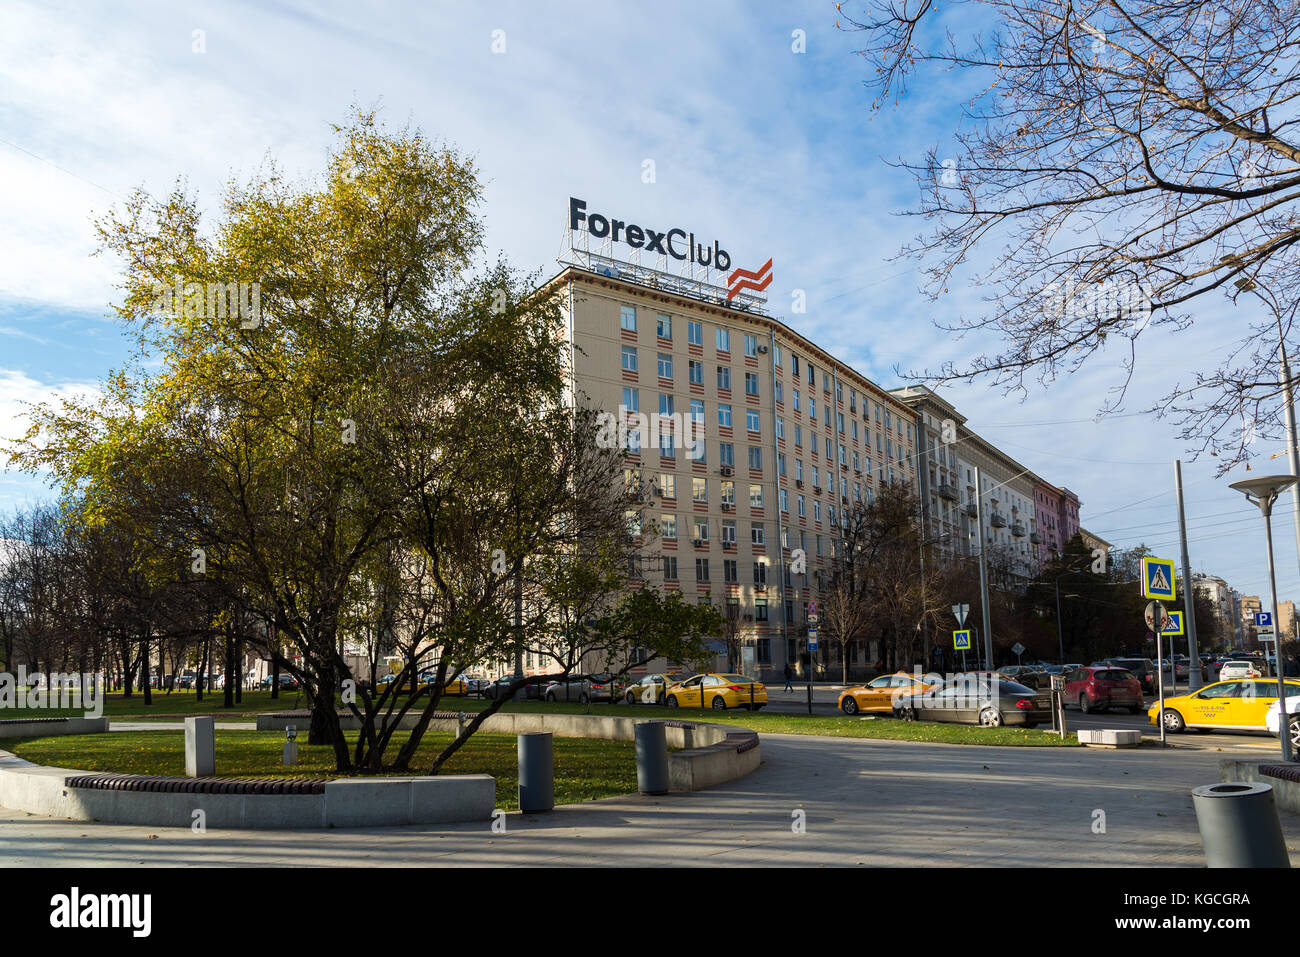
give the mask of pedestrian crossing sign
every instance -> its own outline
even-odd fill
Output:
[[[953,632],[954,646],[955,650],[969,650],[971,646],[971,630],[956,630]]]
[[[1150,557],[1143,557],[1141,563],[1143,597],[1163,601],[1175,601],[1175,577],[1173,560]]]
[[[1162,631],[1162,635],[1184,635],[1183,614],[1181,611],[1169,610],[1166,613],[1167,625]]]

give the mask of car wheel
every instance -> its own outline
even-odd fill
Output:
[[[1165,730],[1172,733],[1180,733],[1187,729],[1184,719],[1176,710],[1170,709],[1165,709],[1162,716]]]
[[[588,703],[589,699],[588,695],[585,692],[580,694],[578,702],[584,705]]]
[[[1090,714],[1092,710],[1086,693],[1080,695],[1079,702],[1079,708],[1082,713],[1086,714]]]
[[[846,696],[843,701],[841,707],[846,715],[853,715],[857,714],[859,709],[855,699],[851,696]]]
[[[669,695],[666,700],[666,707],[674,709],[680,707],[676,696]]]
[[[1293,751],[1300,752],[1300,715],[1292,715],[1289,719],[1288,723],[1290,734],[1290,738]]]
[[[899,717],[902,721],[909,722],[915,722],[918,716],[915,707],[909,706],[904,706],[898,710]]]
[[[625,698],[627,705],[631,706],[636,704],[636,697],[634,693],[629,692]]]
[[[981,726],[990,727],[999,727],[1003,725],[1003,719],[1001,713],[995,708],[989,707],[982,710],[979,715],[979,722]]]
[[[550,694],[548,693],[545,697],[545,701],[553,704],[556,700],[555,694]]]
[[[711,704],[712,710],[726,710],[727,706],[726,702],[721,694],[716,694]]]

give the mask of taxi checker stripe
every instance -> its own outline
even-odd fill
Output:
[[[769,258],[767,262],[756,271],[753,272],[740,268],[735,269],[728,278],[728,286],[735,284],[737,279],[742,277],[747,279],[758,280],[773,267],[773,259]]]
[[[727,298],[730,299],[745,289],[750,289],[761,292],[769,286],[774,276],[770,272],[760,284],[749,280],[742,280],[737,284],[729,289]]]

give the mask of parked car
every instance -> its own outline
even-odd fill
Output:
[[[1018,683],[1003,679],[995,673],[980,672],[966,674],[950,680],[940,688],[923,693],[900,697],[895,708],[895,715],[905,721],[921,720],[982,725],[990,727],[1009,725],[1031,728],[1052,719],[1050,694],[1036,691]]]
[[[892,713],[896,698],[909,693],[929,690],[936,687],[938,683],[925,683],[909,673],[901,671],[896,673],[875,678],[865,684],[845,689],[838,697],[837,705],[846,715],[854,715],[862,711],[877,713]]]
[[[1140,680],[1128,670],[1108,666],[1077,669],[1066,678],[1064,699],[1067,704],[1077,704],[1081,711],[1085,713],[1117,707],[1127,708],[1132,714],[1141,713],[1144,701]]]
[[[1151,695],[1156,694],[1156,670],[1154,661],[1148,658],[1126,657],[1115,657],[1106,659],[1096,664],[1110,666],[1128,671],[1137,678],[1144,694]]]
[[[998,673],[1011,680],[1017,680],[1019,675],[1032,672],[1036,669],[1027,665],[1009,665],[995,669]]]
[[[1250,659],[1233,659],[1224,663],[1217,676],[1220,682],[1237,679],[1259,678],[1264,676],[1262,672]]]
[[[465,682],[468,694],[481,694],[490,682],[486,677],[475,675],[464,675],[462,677]]]
[[[1296,683],[1288,680],[1283,684],[1287,691],[1286,706],[1291,747],[1294,754],[1300,752],[1300,695],[1294,694]],[[1279,735],[1279,716],[1281,709],[1281,698],[1272,700],[1266,711],[1265,724],[1267,731],[1275,736]]]
[[[495,700],[497,696],[504,693],[516,679],[511,675],[503,675],[490,682],[482,689],[481,694],[486,698]],[[539,683],[535,682],[524,686],[526,699],[540,699],[542,687]]]
[[[655,704],[664,703],[666,689],[677,683],[678,679],[667,675],[659,674],[652,674],[643,677],[626,688],[622,697],[626,704],[633,705],[640,703]]]
[[[294,676],[287,674],[281,674],[279,677],[279,683],[281,690],[298,690],[298,681]],[[262,679],[259,685],[263,690],[270,690],[273,685],[273,676],[269,675]]]
[[[1053,674],[1045,669],[1021,674],[1017,676],[1016,682],[1037,691],[1042,690],[1050,691]]]
[[[706,707],[718,710],[740,707],[758,710],[768,703],[768,694],[765,684],[742,675],[709,673],[693,676],[668,688],[665,702],[669,708],[686,707]]]
[[[612,678],[608,675],[590,676],[579,675],[555,680],[548,682],[543,691],[543,696],[546,701],[574,701],[585,704],[590,701],[611,701],[614,687]]]
[[[1163,719],[1166,732],[1178,733],[1188,728],[1269,731],[1266,719],[1269,705],[1278,700],[1278,685],[1276,680],[1230,679],[1207,685],[1195,692],[1165,699]],[[1300,695],[1300,681],[1286,680],[1289,703],[1292,695]],[[1160,704],[1156,701],[1148,711],[1149,722],[1155,725]]]

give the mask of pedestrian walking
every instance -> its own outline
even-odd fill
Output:
[[[784,667],[785,685],[784,692],[793,692],[793,688],[791,682],[793,675],[793,671],[788,660]]]

